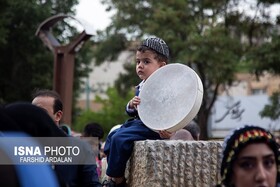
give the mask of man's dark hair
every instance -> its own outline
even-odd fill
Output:
[[[98,139],[102,139],[104,135],[104,131],[101,125],[95,122],[91,122],[93,123],[88,123],[84,128],[84,130],[83,135],[87,137],[98,137]]]
[[[32,97],[33,99],[40,96],[46,97],[50,97],[54,98],[54,104],[53,109],[54,113],[58,112],[59,110],[63,111],[63,106],[62,101],[59,94],[55,91],[53,90],[43,89],[41,90],[35,90],[35,91],[32,95]]]

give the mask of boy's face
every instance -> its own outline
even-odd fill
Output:
[[[156,70],[161,67],[167,64],[165,63],[167,62],[160,62],[156,59],[155,58],[156,54],[153,52],[149,50],[147,50],[144,52],[137,51],[136,54],[136,72],[140,79],[145,80]]]

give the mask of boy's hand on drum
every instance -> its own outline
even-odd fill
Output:
[[[137,109],[137,105],[139,105],[141,100],[140,101],[140,97],[139,96],[135,96],[130,100],[129,104],[129,108],[132,109]]]
[[[161,138],[166,139],[170,139],[170,137],[174,134],[166,130],[161,130],[163,131],[159,131],[159,134]]]

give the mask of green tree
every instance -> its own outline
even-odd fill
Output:
[[[121,97],[126,97],[128,93],[127,90],[132,89],[141,81],[139,77],[137,75],[135,71],[135,63],[126,63],[128,64],[124,64],[124,68],[125,72],[124,73],[120,73],[118,78],[114,83],[117,90]],[[129,100],[131,99],[130,97]]]
[[[112,37],[118,36],[122,40],[123,50],[131,47],[131,43],[137,42],[148,35],[155,35],[164,39],[168,44],[171,50],[172,62],[181,63],[188,65],[198,73],[202,81],[204,88],[204,96],[201,108],[196,119],[202,130],[201,138],[208,139],[207,122],[213,105],[217,97],[219,87],[223,85],[230,85],[234,79],[235,73],[241,69],[248,68],[250,64],[246,55],[256,45],[255,38],[265,38],[274,25],[267,16],[270,12],[265,11],[269,6],[268,1],[255,1],[256,6],[254,11],[255,15],[250,16],[244,12],[238,11],[237,7],[244,6],[245,1],[223,0],[214,1],[210,0],[156,0],[141,1],[135,0],[126,1],[118,0],[101,0],[107,7],[108,12],[112,10],[116,13],[112,18],[112,23],[100,37],[100,41],[112,42]],[[113,57],[117,52],[112,47],[110,53],[99,50],[95,55],[97,56],[99,61]],[[97,49],[104,47],[101,42]],[[249,41],[244,41],[245,37]]]
[[[106,96],[107,94],[108,98],[102,98],[99,96],[95,97],[95,102],[98,103],[102,104],[103,107],[100,111],[96,112],[89,110],[82,111],[75,121],[75,123],[74,127],[76,131],[82,132],[86,124],[91,122],[95,122],[99,123],[103,127],[106,134],[108,134],[108,133],[112,127],[118,124],[123,124],[129,117],[125,112],[125,107],[127,103],[132,97],[134,95],[133,91],[128,92],[125,97],[120,96],[116,88],[115,88],[110,87],[106,92]]]
[[[46,19],[59,13],[64,13],[73,16],[75,13],[73,7],[79,2],[76,0],[67,0],[53,1],[47,0],[43,1],[35,0],[1,0],[0,5],[0,32],[1,36],[0,43],[0,104],[12,102],[20,100],[25,101],[30,101],[32,91],[36,88],[52,88],[53,72],[53,54],[43,44],[39,37],[35,36],[35,33],[39,25]],[[86,75],[90,70],[87,65],[93,57],[90,54],[90,45],[87,43],[78,54],[76,59],[74,89],[75,89],[74,96],[77,96],[77,91],[81,84],[80,78]],[[69,25],[65,24],[60,24],[53,30],[59,37],[59,42],[66,43],[70,36],[65,37],[65,31],[70,31]],[[74,38],[76,31],[72,28]]]
[[[248,51],[247,60],[251,68],[251,72],[255,73],[257,76],[261,75],[265,72],[269,72],[273,74],[280,75],[280,60],[279,56],[280,52],[280,36],[279,32],[280,20],[280,14],[277,15],[274,22],[271,21],[270,13],[266,12],[263,12],[263,17],[267,17],[268,21],[263,23],[257,22],[257,24],[251,24],[251,32],[255,34],[250,38],[256,42],[252,43],[251,47]],[[280,106],[279,99],[279,91],[272,94],[269,99],[269,104],[266,105],[260,113],[260,116],[269,118],[274,121],[278,119],[280,115],[279,110]],[[280,0],[262,0],[261,2],[265,3],[267,6],[271,4],[280,3]],[[265,27],[261,25],[262,23]]]
[[[275,35],[273,36],[272,37],[272,41],[267,43],[267,42],[255,47],[250,51],[250,55],[249,57],[251,61],[252,65],[252,71],[257,74],[255,75],[260,75],[265,71],[267,71],[273,74],[277,74],[280,75],[280,66],[279,68],[280,61],[279,57],[280,49],[280,36]],[[270,96],[269,101],[270,103],[266,105],[265,106],[260,113],[260,115],[263,119],[265,117],[269,118],[274,121],[278,119],[280,114],[279,92],[275,92]]]
[[[269,104],[265,105],[264,109],[260,112],[260,116],[263,118],[265,117],[269,118],[274,121],[278,119],[279,119],[280,115],[280,93],[278,92],[274,92],[270,98],[269,99]]]

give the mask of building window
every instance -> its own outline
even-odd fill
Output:
[[[261,95],[266,94],[266,90],[264,89],[252,89],[252,95]]]

